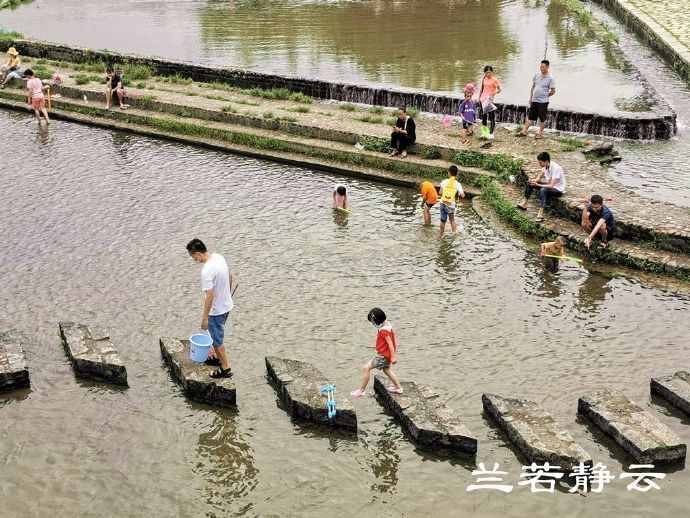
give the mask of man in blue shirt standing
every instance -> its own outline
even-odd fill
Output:
[[[521,136],[527,136],[530,127],[539,119],[539,130],[535,138],[543,138],[543,134],[546,122],[550,97],[554,95],[556,91],[556,84],[554,79],[550,74],[550,64],[548,60],[542,60],[540,64],[540,72],[533,77],[533,83],[531,89],[527,119],[522,130],[518,135]]]
[[[583,211],[581,224],[583,229],[589,233],[585,241],[585,246],[589,249],[594,238],[599,236],[603,248],[607,247],[609,239],[613,239],[613,234],[615,230],[615,220],[612,211],[604,205],[602,196],[598,195],[593,195],[590,200],[590,204],[586,206]]]

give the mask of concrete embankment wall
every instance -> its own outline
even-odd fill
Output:
[[[660,54],[684,80],[690,80],[690,51],[684,49],[666,29],[646,14],[636,9],[630,4],[624,0],[592,0],[608,9],[627,26],[643,38],[645,42]],[[688,2],[688,9],[690,9],[690,2]]]
[[[444,95],[409,89],[378,88],[367,86],[265,74],[238,69],[214,68],[166,60],[85,49],[31,40],[19,40],[12,42],[0,42],[0,50],[4,50],[13,43],[21,54],[32,57],[75,62],[103,61],[117,63],[133,63],[148,66],[158,75],[178,75],[202,82],[221,82],[244,88],[285,88],[317,98],[392,107],[402,105],[415,107],[424,112],[448,114],[456,114],[462,100],[459,96]],[[657,111],[641,113],[622,113],[605,115],[567,110],[551,110],[547,122],[549,128],[565,131],[631,139],[669,139],[676,133],[676,115],[662,99],[658,99]],[[528,106],[509,104],[498,104],[497,121],[508,123],[523,123]]]

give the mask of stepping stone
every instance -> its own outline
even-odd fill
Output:
[[[0,392],[13,390],[21,388],[26,388],[30,386],[29,374],[23,350],[21,346],[18,342],[11,341],[3,342],[0,342]]]
[[[460,420],[439,398],[439,394],[428,386],[409,381],[402,381],[403,394],[391,394],[386,387],[389,383],[389,379],[378,376],[374,377],[374,389],[381,404],[399,420],[403,428],[418,446],[430,450],[444,450],[467,455],[476,455],[477,449],[477,440]]]
[[[686,445],[682,443],[680,438],[656,417],[629,399],[621,392],[610,390],[604,390],[582,397],[578,400],[578,413],[587,417],[613,439],[639,463],[659,464],[683,461],[686,456]]]
[[[672,375],[661,377],[651,379],[650,388],[652,393],[660,396],[679,409],[690,415],[690,372],[684,371],[679,371]]]
[[[523,399],[506,398],[495,394],[482,394],[482,400],[484,409],[507,435],[509,439],[530,463],[544,464],[545,462],[569,472],[581,463],[591,466],[593,464],[591,456],[575,441],[568,431],[561,428],[552,416],[536,402]]]
[[[72,363],[74,372],[78,377],[122,385],[127,385],[127,374],[126,369],[111,341],[108,333],[101,330],[92,330],[86,325],[70,322],[59,322],[59,329],[65,351]]]
[[[200,402],[223,407],[236,407],[236,388],[232,378],[212,379],[209,375],[218,368],[191,361],[189,357],[189,341],[180,339],[163,337],[160,341],[161,354],[173,377],[181,386],[188,398]]]
[[[327,409],[327,395],[320,393],[321,388],[331,383],[316,367],[311,364],[297,360],[269,356],[265,358],[268,375],[285,405],[288,413],[295,418],[312,421],[319,424],[326,424],[357,432],[357,416],[352,404],[347,398],[340,396],[338,392],[335,393],[336,405],[336,414],[334,419],[329,419]]]

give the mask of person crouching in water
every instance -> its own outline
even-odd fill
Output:
[[[428,181],[425,181],[420,184],[420,192],[422,199],[424,225],[431,225],[431,215],[430,210],[436,203],[438,199],[438,194],[436,188],[432,182]]]
[[[367,318],[377,330],[376,345],[376,349],[377,355],[365,365],[363,367],[363,378],[360,387],[351,393],[351,397],[359,398],[365,395],[365,391],[370,379],[372,369],[382,369],[384,373],[393,384],[386,389],[390,392],[396,394],[402,394],[403,390],[398,379],[391,369],[391,365],[396,363],[396,352],[398,345],[395,333],[391,325],[387,320],[386,315],[382,309],[376,307],[369,311]]]
[[[36,77],[31,69],[27,69],[24,74],[24,76],[27,80],[26,86],[27,94],[27,101],[33,109],[39,124],[41,123],[41,113],[44,117],[48,125],[50,121],[47,110],[45,106],[45,96],[43,92],[47,88],[38,77]]]
[[[347,195],[346,187],[342,185],[337,185],[333,193],[333,209],[340,209],[349,210],[349,205]]]
[[[558,271],[559,267],[559,258],[565,256],[565,246],[566,242],[563,237],[559,236],[555,241],[542,243],[540,247],[540,255],[543,259],[545,267],[550,271],[554,273]]]
[[[451,225],[451,229],[454,234],[457,230],[457,225],[455,221],[456,200],[457,196],[464,198],[465,194],[461,184],[457,179],[458,169],[456,165],[451,165],[448,170],[449,178],[443,181],[440,186],[441,199],[440,210],[440,224],[439,239],[444,236],[446,222],[449,218]]]

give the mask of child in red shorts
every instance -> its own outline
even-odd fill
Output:
[[[386,316],[382,309],[378,308],[373,308],[369,313],[367,319],[378,329],[376,341],[376,347],[377,355],[365,365],[363,367],[363,378],[360,387],[351,393],[352,397],[357,398],[362,397],[369,382],[372,369],[379,369],[383,371],[393,384],[388,387],[388,391],[395,394],[402,394],[403,390],[398,379],[391,369],[391,365],[396,362],[397,339],[390,323],[387,321]]]
[[[45,97],[43,92],[46,87],[45,87],[40,79],[36,77],[31,69],[27,69],[24,73],[24,77],[28,79],[26,84],[27,94],[27,101],[33,108],[37,119],[40,125],[42,113],[45,118],[47,123],[51,123],[45,106]]]

